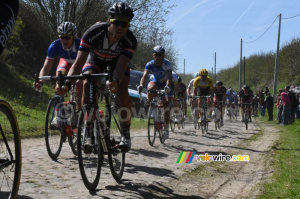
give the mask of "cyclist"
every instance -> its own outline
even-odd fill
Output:
[[[197,94],[200,96],[205,96],[210,95],[211,97],[212,98],[214,93],[214,86],[213,81],[208,75],[208,71],[205,69],[201,69],[199,73],[200,75],[199,77],[195,78],[193,85],[193,97],[197,95]],[[208,108],[209,112],[208,121],[211,121],[211,118],[210,118],[212,110],[211,111],[212,103],[212,99],[208,99]],[[201,108],[201,100],[198,100],[197,107]]]
[[[127,111],[123,111],[119,114],[119,118],[121,125],[121,132],[122,134],[119,146],[129,151],[131,147],[130,128],[132,112],[131,107],[132,107],[128,91],[128,89],[130,74],[129,62],[133,55],[137,45],[137,40],[133,33],[129,30],[130,22],[134,16],[132,8],[124,2],[116,2],[109,8],[108,13],[109,17],[107,22],[98,22],[91,26],[84,34],[81,41],[77,57],[68,74],[68,76],[77,75],[81,73],[81,72],[86,74],[99,73],[103,72],[108,66],[112,66],[112,81],[107,83],[109,90],[117,95],[118,103],[118,108],[125,108]],[[83,87],[84,93],[88,92],[88,85],[87,81],[83,81]],[[70,87],[71,81],[66,82],[65,93]],[[85,94],[82,101],[86,101],[88,96]],[[96,82],[100,84],[100,81]]]
[[[190,81],[188,85],[187,92],[186,90],[187,94],[188,98],[189,96],[189,106],[190,104],[192,111],[197,105],[196,103],[191,96],[193,95],[193,84],[195,79],[199,76],[199,72],[198,72],[194,75],[196,76],[192,79]]]
[[[186,86],[182,81],[181,77],[179,77],[178,80],[178,96],[182,99],[184,115],[186,116],[187,114],[187,95],[186,90],[187,90]]]
[[[214,101],[222,102],[224,103],[219,103],[218,106],[218,110],[220,111],[221,117],[221,126],[223,126],[223,104],[225,104],[226,100],[226,89],[223,85],[223,82],[221,81],[216,81],[216,83],[214,89]],[[214,102],[213,106],[215,107],[216,105]]]
[[[152,54],[153,52],[153,58],[155,58],[146,64],[143,76],[141,79],[140,84],[138,87],[138,91],[141,92],[144,84],[149,74],[152,73],[153,77],[152,81],[149,82],[147,86],[147,90],[160,89],[158,90],[164,89],[168,95],[169,97],[172,93],[170,88],[172,84],[172,69],[173,69],[172,65],[170,61],[164,58],[165,56],[165,50],[162,46],[158,45],[153,48]],[[164,131],[164,135],[163,133],[164,138],[168,138],[169,137],[169,133],[170,113],[169,104],[170,100],[166,101],[165,97],[164,99],[163,97],[163,105],[165,110],[164,115],[165,120],[166,124]],[[150,104],[153,98],[154,94],[155,93],[148,92],[147,95],[147,100],[146,104]]]
[[[227,111],[227,115],[230,115],[231,113],[234,114],[236,99],[236,94],[231,87],[227,90],[226,95]]]
[[[52,42],[48,48],[47,52],[47,56],[45,60],[44,64],[39,74],[39,76],[45,76],[49,74],[53,64],[55,56],[60,58],[58,66],[57,65],[56,75],[58,75],[58,72],[61,71],[63,75],[67,75],[68,72],[75,60],[78,53],[79,46],[80,42],[80,38],[76,38],[77,28],[75,24],[71,22],[64,22],[58,27],[57,31],[59,39],[56,40]],[[44,81],[40,80],[39,82],[34,83],[36,84],[34,88],[38,91],[42,86]],[[58,82],[57,83],[55,89],[55,91],[59,93],[60,92]]]
[[[244,85],[240,91],[239,94],[239,103],[242,105],[244,103],[252,103],[253,96],[253,92],[248,85]],[[251,117],[251,106],[249,106],[251,105],[247,106],[248,112],[249,122],[252,122]],[[243,108],[245,107],[242,106],[242,118],[241,122],[244,122],[244,112]]]
[[[1,15],[0,16],[0,56],[6,46],[8,40],[11,35],[13,29],[15,25],[19,9],[19,1],[17,0],[2,0],[0,4],[0,11]]]
[[[77,28],[75,24],[71,22],[63,22],[58,27],[57,32],[59,38],[52,42],[48,48],[46,58],[43,66],[40,71],[39,76],[47,76],[50,72],[53,65],[54,60],[55,56],[60,58],[59,63],[56,70],[56,75],[58,75],[58,72],[61,71],[62,75],[66,75],[74,62],[78,52],[80,42],[80,38],[76,38]],[[80,90],[81,85],[78,82],[76,85],[76,92],[78,108],[80,108],[81,95]],[[52,122],[51,121],[51,126],[56,127],[59,125],[59,120],[57,116],[60,108],[56,108],[55,115]],[[45,80],[41,80],[37,82],[33,81],[33,88],[38,91],[41,89]],[[58,82],[56,82],[55,91],[57,94],[61,94]]]
[[[257,95],[255,94],[252,100],[253,112],[252,116],[257,117],[258,109],[259,99]]]

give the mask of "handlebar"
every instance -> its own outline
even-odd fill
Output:
[[[168,101],[168,96],[166,92],[164,91],[166,90],[158,90],[154,89],[152,90],[148,90],[148,93],[155,93],[159,95],[165,94],[166,101]]]

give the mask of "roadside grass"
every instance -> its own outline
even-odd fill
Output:
[[[294,123],[286,126],[280,126],[276,124],[277,122],[276,117],[277,111],[275,107],[274,112],[274,121],[268,121],[268,117],[267,112],[264,117],[260,118],[262,125],[266,123],[270,124],[279,130],[279,134],[280,138],[275,144],[272,149],[274,152],[274,161],[272,161],[275,172],[271,178],[271,182],[265,184],[264,186],[265,188],[262,194],[259,198],[300,198],[300,120],[296,119]]]
[[[25,77],[14,71],[10,66],[4,65],[0,63],[1,72],[0,75],[0,99],[6,100],[12,107],[14,111],[19,125],[21,136],[22,138],[37,137],[44,137],[44,126],[47,106],[50,98],[54,95],[54,83],[47,82],[43,87],[43,92],[41,93],[34,91],[32,87],[32,84],[34,80],[33,75],[30,77]],[[147,119],[141,119],[133,118],[131,126],[133,129],[146,128],[147,126]]]

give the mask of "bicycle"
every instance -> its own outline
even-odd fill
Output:
[[[159,138],[162,145],[163,143],[164,145],[165,139],[163,135],[163,130],[166,124],[164,120],[164,110],[162,97],[164,94],[167,102],[168,100],[168,96],[164,90],[150,90],[147,92],[153,93],[157,96],[154,96],[149,108],[148,115],[148,141],[150,145],[150,146],[154,146],[154,144],[156,137],[157,133],[159,134]]]
[[[171,108],[171,116],[170,123],[171,131],[174,132],[176,124],[178,128],[180,131],[180,128],[184,129],[185,121],[185,120],[183,112],[183,107],[181,99],[179,99],[181,98],[177,99],[178,105],[180,106]]]
[[[17,121],[16,117],[13,110],[9,104],[5,100],[0,100],[0,133],[1,131],[0,140],[0,178],[1,182],[0,187],[1,192],[0,193],[0,198],[17,198],[20,183],[22,158],[21,151],[21,143],[19,127]]]
[[[120,124],[117,118],[117,110],[116,95],[108,91],[107,87],[105,83],[108,78],[111,82],[111,74],[109,69],[107,69],[107,73],[91,74],[86,74],[70,76],[62,76],[60,81],[63,82],[66,80],[87,80],[89,86],[88,95],[88,101],[84,103],[79,115],[77,130],[77,148],[80,173],[85,186],[89,191],[94,191],[98,185],[100,178],[101,168],[104,161],[104,155],[107,155],[112,175],[116,181],[120,181],[123,175],[125,163],[125,154],[127,150],[119,146],[121,135]],[[94,80],[101,78],[101,85],[97,86]],[[96,95],[99,95],[99,104],[98,104]]]
[[[252,105],[251,103],[242,103],[242,109],[244,110],[243,113],[244,111],[243,116],[246,129],[247,131],[248,129],[248,121],[249,123],[248,119],[249,121],[248,107]]]
[[[70,95],[69,100],[65,101],[64,97],[56,94],[49,100],[46,112],[45,127],[45,139],[46,147],[48,154],[53,160],[57,159],[61,152],[63,143],[68,139],[68,142],[74,155],[78,155],[77,148],[77,127],[78,113],[76,113],[76,102],[75,85],[72,85],[72,87],[70,90]],[[62,87],[63,82],[59,80],[61,80],[63,76],[60,70],[56,78],[50,78],[50,76],[46,76],[36,77],[35,82],[41,80],[45,80],[60,81],[59,84]]]
[[[194,125],[195,129],[200,129],[201,126],[202,134],[209,132],[208,131],[208,123],[207,114],[208,108],[207,103],[207,99],[209,99],[212,97],[210,96],[194,96],[195,100],[201,100],[202,107],[201,108],[199,112],[198,108],[199,110],[199,107],[196,107],[194,111]]]
[[[220,129],[221,125],[222,127],[223,121],[223,110],[222,112],[223,105],[223,101],[214,101],[215,106],[214,109],[214,118],[215,126],[215,130]],[[221,111],[218,109],[221,108]]]
[[[227,102],[230,104],[228,104],[227,109],[227,115],[230,122],[232,122],[232,120],[235,120],[233,119],[237,120],[238,114],[237,110],[235,109],[238,107],[235,107],[235,102],[230,103],[231,102]]]

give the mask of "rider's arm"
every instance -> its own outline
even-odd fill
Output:
[[[49,74],[53,64],[53,60],[51,59],[46,59],[44,63],[43,67],[40,72],[39,75],[40,76],[47,76]],[[39,81],[45,82],[45,80],[41,80]]]
[[[125,71],[130,60],[130,58],[126,56],[121,54],[122,55],[120,55],[115,68],[113,75],[113,81],[116,81],[119,85],[119,82],[121,82],[123,78]]]
[[[144,70],[144,73],[140,81],[140,85],[142,85],[143,86],[147,79],[149,74],[150,74],[150,71],[146,70]]]
[[[68,73],[68,76],[76,75],[80,74],[81,71],[83,66],[85,63],[89,54],[88,52],[82,51],[78,51],[78,53],[75,61],[70,69]]]
[[[172,70],[168,70],[170,71],[166,71],[166,76],[167,74],[168,80],[166,81],[166,85],[169,87],[171,87],[172,83]]]

